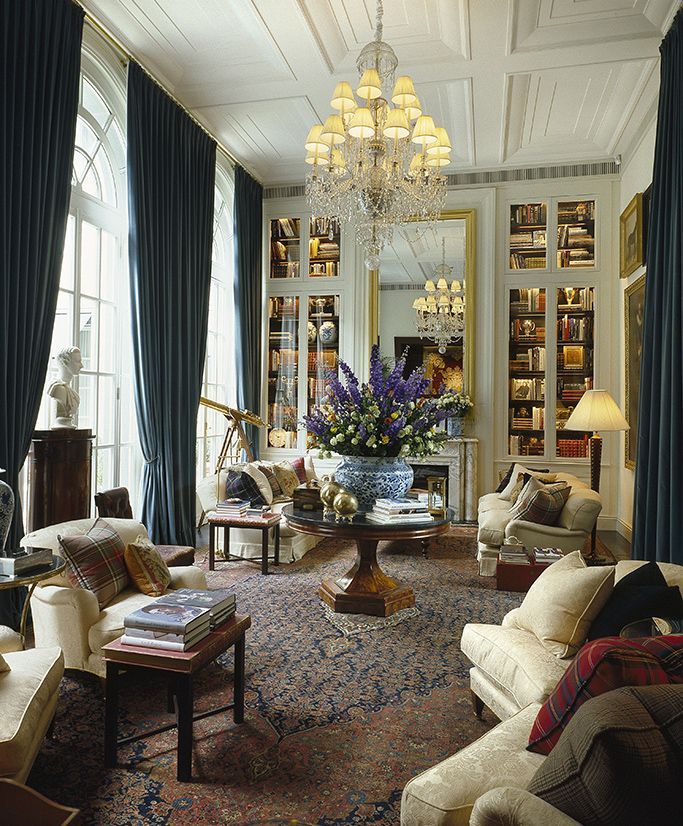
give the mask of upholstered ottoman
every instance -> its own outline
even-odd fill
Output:
[[[156,545],[157,550],[166,563],[168,567],[183,567],[193,565],[195,560],[195,549],[190,546],[160,545]]]
[[[526,788],[536,771],[546,758],[526,750],[530,732],[540,707],[538,703],[529,706],[485,734],[473,743],[412,779],[404,788],[401,806],[401,826],[467,826],[474,803],[484,792],[502,785]]]

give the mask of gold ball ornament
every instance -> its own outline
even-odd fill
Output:
[[[359,506],[358,500],[354,494],[343,489],[335,496],[333,503],[334,511],[336,515],[336,521],[340,522],[344,521],[351,522],[358,510]]]
[[[323,504],[323,516],[326,516],[334,512],[334,500],[338,493],[342,492],[343,488],[335,479],[333,475],[328,475],[323,477],[323,484],[320,490],[320,498]]]

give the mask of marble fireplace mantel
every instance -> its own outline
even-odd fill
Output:
[[[422,466],[448,466],[448,506],[454,510],[454,522],[477,522],[477,497],[478,438],[456,437],[445,442],[442,451],[437,455],[421,458],[407,458],[408,464]]]

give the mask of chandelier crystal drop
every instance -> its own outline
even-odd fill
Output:
[[[435,281],[430,279],[425,282],[426,296],[420,296],[412,305],[416,313],[416,327],[421,338],[425,337],[437,343],[439,353],[445,353],[447,345],[455,339],[463,336],[465,328],[465,301],[464,282],[453,280],[449,286],[449,281],[453,267],[446,265],[445,238],[442,238],[442,263],[435,268]]]
[[[311,166],[306,183],[307,200],[315,216],[327,218],[336,229],[343,222],[354,226],[357,242],[365,249],[367,269],[378,269],[380,252],[392,238],[394,228],[415,220],[426,222],[425,230],[438,218],[445,200],[446,180],[440,169],[450,163],[451,144],[446,129],[435,126],[432,118],[423,112],[410,77],[401,75],[394,81],[398,60],[392,48],[382,40],[383,0],[378,0],[375,38],[362,49],[357,61],[360,78],[354,94],[350,83],[342,81],[336,85],[331,101],[333,112],[323,122],[312,126],[306,139],[306,162]]]

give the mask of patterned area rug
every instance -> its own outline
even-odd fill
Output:
[[[484,723],[472,716],[468,686],[468,665],[457,645],[465,622],[497,622],[521,601],[521,595],[495,591],[495,580],[477,577],[472,529],[455,529],[434,542],[427,561],[421,556],[419,543],[386,543],[379,548],[380,563],[389,575],[414,587],[418,612],[399,624],[370,633],[345,635],[325,618],[316,591],[321,579],[345,574],[355,554],[351,543],[327,539],[296,564],[279,566],[266,578],[252,568],[238,575],[229,565],[209,575],[210,588],[229,584],[237,591],[238,611],[252,615],[252,627],[247,635],[245,724],[236,727],[229,713],[195,722],[194,783],[178,783],[175,776],[175,731],[119,748],[119,767],[105,771],[102,758],[104,705],[98,680],[70,673],[63,681],[54,739],[44,743],[30,778],[30,785],[58,802],[82,808],[85,824],[244,824],[302,822],[307,824],[398,823],[401,792],[408,779],[464,746],[493,725],[490,713]],[[120,736],[167,722],[164,686],[133,674],[121,687]],[[197,712],[228,701],[232,691],[232,656],[231,652],[216,666],[202,672],[195,691]]]

